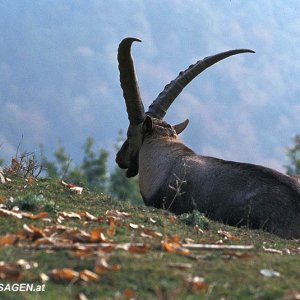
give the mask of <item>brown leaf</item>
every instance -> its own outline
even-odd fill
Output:
[[[186,263],[170,263],[166,265],[169,267],[174,268],[181,270],[184,270],[192,268],[192,264]]]
[[[114,236],[116,233],[116,219],[113,217],[108,217],[109,223],[109,228],[107,230],[107,234],[110,236]]]
[[[3,262],[0,262],[0,279],[5,280],[11,280],[20,281],[22,278],[23,276],[22,267],[15,263],[11,263],[5,262],[1,261]]]
[[[93,252],[94,252],[92,248],[90,247],[79,247],[81,248],[73,249],[71,253],[74,257],[75,256],[82,258],[86,258],[91,257],[93,256]]]
[[[91,240],[90,234],[89,234],[83,230],[81,230],[76,228],[65,231],[61,236],[62,237],[68,239],[74,242],[90,242]]]
[[[50,273],[50,277],[55,280],[62,280],[71,281],[75,280],[79,278],[79,272],[72,270],[74,269],[67,268],[63,268],[61,269],[53,269]]]
[[[131,217],[131,214],[129,213],[123,212],[116,210],[111,210],[109,211],[110,210],[106,211],[105,215],[109,217],[116,217],[118,218]]]
[[[163,244],[163,249],[168,252],[170,253],[174,253],[186,256],[188,256],[190,255],[190,251],[188,249],[184,248],[179,244],[177,243],[164,241]]]
[[[84,281],[87,282],[94,282],[99,281],[100,278],[99,275],[89,270],[86,269],[79,272],[79,278]]]
[[[83,188],[75,185],[74,184],[66,183],[65,181],[61,180],[61,184],[70,190],[76,193],[81,194],[82,194]]]
[[[0,196],[0,204],[1,204],[5,203],[6,197],[1,195]]]
[[[136,254],[144,254],[149,252],[150,248],[151,247],[147,244],[142,244],[144,245],[129,245],[128,250],[128,252]]]
[[[173,224],[175,222],[176,218],[176,216],[174,215],[170,215],[169,218],[170,223]]]
[[[240,238],[233,235],[229,232],[227,231],[222,230],[218,230],[218,233],[223,236],[226,238],[224,239],[233,240],[240,240]]]
[[[120,271],[121,267],[121,265],[119,264],[110,265],[107,263],[107,259],[103,258],[99,259],[101,260],[98,260],[95,266],[95,270],[93,270],[97,273],[103,273],[111,271]]]
[[[11,245],[16,243],[19,239],[19,237],[17,235],[13,234],[7,234],[3,236],[0,236],[0,246],[7,245]]]
[[[80,219],[81,221],[81,217],[79,213],[71,212],[60,212],[59,211],[58,216],[63,218],[66,219],[72,219],[70,218]]]
[[[88,212],[86,211],[83,212],[81,212],[79,213],[82,219],[85,219],[87,221],[96,221],[99,219]]]
[[[116,249],[116,245],[115,244],[111,244],[106,246],[103,247],[103,246],[96,251],[100,253],[98,254],[102,253],[100,254],[105,253],[110,253]]]
[[[42,237],[44,237],[46,236],[42,229],[39,228],[32,225],[23,224],[24,233],[28,236],[26,237],[30,237],[32,240],[36,240]]]
[[[33,176],[29,176],[24,180],[28,182],[28,184],[32,185],[34,183],[38,181],[37,178],[36,178]]]
[[[96,227],[98,228],[93,228],[90,232],[90,240],[93,242],[109,242],[111,241],[107,238],[105,236],[103,232],[104,229],[100,227]]]
[[[122,293],[123,297],[128,300],[136,299],[137,298],[136,294],[134,290],[130,288],[126,288]]]
[[[22,216],[30,219],[42,219],[48,216],[48,212],[41,212],[35,215],[31,213],[21,212]]]
[[[198,276],[194,276],[192,277],[187,279],[187,281],[190,285],[193,292],[196,293],[200,291],[208,289],[209,285],[209,284],[205,282],[203,278]]]
[[[150,229],[144,228],[142,231],[141,235],[145,237],[162,237],[162,234],[161,233],[156,231],[152,229]]]

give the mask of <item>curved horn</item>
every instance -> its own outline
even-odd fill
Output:
[[[147,114],[148,115],[159,119],[163,119],[168,109],[173,102],[176,98],[187,85],[197,76],[206,69],[216,63],[230,56],[242,53],[255,53],[255,51],[247,49],[239,49],[235,50],[231,50],[207,57],[197,62],[184,71],[179,73],[177,77],[167,85],[166,85],[164,89],[153,102],[149,107]]]
[[[125,100],[128,114],[128,118],[131,125],[136,125],[142,122],[145,118],[145,113],[139,90],[138,83],[135,72],[133,61],[131,54],[131,46],[134,41],[140,42],[142,41],[136,38],[129,37],[122,40],[123,41],[119,44],[118,53],[118,58],[120,75],[120,79],[121,87],[123,91],[123,96]]]

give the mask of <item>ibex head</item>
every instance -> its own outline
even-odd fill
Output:
[[[172,126],[163,121],[163,119],[169,107],[184,88],[188,84],[198,75],[207,68],[220,61],[230,56],[242,53],[249,52],[253,53],[254,51],[246,49],[242,49],[232,50],[207,57],[190,66],[189,68],[179,74],[174,80],[169,83],[153,102],[149,107],[148,111],[145,112],[142,100],[140,94],[131,53],[131,46],[134,41],[141,42],[139,39],[130,37],[125,39],[119,44],[118,55],[121,87],[126,104],[129,122],[129,127],[127,133],[127,139],[117,154],[116,161],[120,168],[127,169],[126,176],[129,177],[137,176],[139,169],[139,152],[143,142],[145,135],[154,132],[155,134],[175,136],[183,131],[187,126],[189,121],[187,120],[176,125]]]

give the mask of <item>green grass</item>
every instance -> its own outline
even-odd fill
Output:
[[[17,177],[11,181],[0,185],[0,200],[10,208],[17,206],[23,211],[29,211],[35,214],[48,210],[48,222],[43,220],[19,219],[0,214],[0,235],[13,234],[22,229],[24,224],[33,225],[42,229],[46,226],[55,226],[59,212],[81,212],[86,211],[97,217],[102,217],[96,222],[86,222],[75,219],[66,219],[60,224],[72,228],[77,228],[89,232],[93,228],[102,227],[106,236],[109,225],[105,212],[111,210],[129,213],[130,217],[124,217],[117,221],[115,235],[108,237],[116,243],[146,243],[150,250],[144,254],[138,254],[123,250],[115,250],[109,253],[82,257],[74,256],[69,249],[44,250],[32,248],[29,240],[11,245],[0,246],[0,261],[15,262],[21,259],[37,262],[38,267],[22,271],[24,275],[20,282],[32,282],[40,285],[39,273],[48,273],[55,268],[70,268],[77,271],[85,269],[93,271],[97,260],[105,256],[109,264],[122,266],[119,271],[112,270],[99,274],[100,280],[93,283],[73,282],[51,279],[45,283],[45,292],[0,292],[0,299],[73,299],[81,292],[89,299],[129,299],[132,295],[137,299],[294,299],[300,292],[300,245],[299,241],[288,241],[262,231],[253,231],[246,228],[235,228],[207,220],[204,216],[196,212],[175,218],[171,214],[155,209],[142,206],[135,206],[127,202],[120,202],[112,199],[106,195],[93,193],[85,189],[81,195],[75,194],[55,180],[43,179],[29,183]],[[176,235],[183,241],[190,239],[195,243],[208,244],[218,244],[221,239],[224,245],[255,245],[252,251],[207,250],[191,250],[191,255],[186,256],[165,251],[162,247],[162,240]],[[206,283],[199,290],[187,280],[196,276],[202,277]],[[271,269],[280,273],[280,277],[265,277],[259,273],[261,269]],[[235,239],[226,239],[217,230],[228,231]],[[262,247],[282,250],[283,254],[266,252]],[[14,283],[18,280],[7,280],[0,279],[0,283]],[[139,225],[139,229],[133,229],[134,225]],[[196,225],[202,230],[195,230]],[[148,237],[140,233],[148,233]]]

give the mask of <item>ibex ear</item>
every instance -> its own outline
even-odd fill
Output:
[[[150,116],[146,116],[145,120],[143,121],[142,130],[144,134],[148,132],[152,131],[152,129],[153,125],[152,120]]]
[[[173,126],[174,129],[177,134],[179,134],[186,128],[189,123],[189,119],[186,119],[184,122],[174,125]]]

